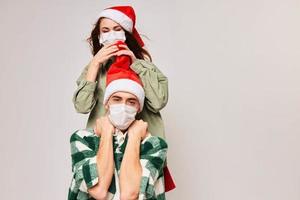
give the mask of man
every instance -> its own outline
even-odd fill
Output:
[[[145,96],[142,84],[138,77],[129,67],[129,65],[124,65],[124,59],[118,60],[110,67],[107,76],[107,85],[103,102],[107,111],[106,115],[97,120],[96,126],[92,131],[91,129],[79,130],[72,134],[70,141],[71,143],[72,165],[73,177],[69,192],[68,199],[80,199],[84,200],[89,199],[119,199],[123,200],[140,199],[165,199],[165,192],[163,168],[165,163],[167,151],[167,144],[163,139],[152,135],[147,130],[147,123],[142,120],[136,120],[135,117],[137,113],[142,111]]]

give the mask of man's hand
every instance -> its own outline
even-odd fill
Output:
[[[104,136],[104,135],[108,134],[112,135],[114,133],[115,129],[113,125],[111,123],[108,117],[109,116],[104,116],[102,117],[101,117],[96,120],[96,124],[94,128],[94,133],[95,131],[96,135],[100,136]]]
[[[141,141],[142,140],[148,135],[147,129],[148,127],[148,123],[143,121],[144,120],[135,120],[131,125],[128,130],[128,133],[129,137],[134,136],[134,137],[138,137]]]

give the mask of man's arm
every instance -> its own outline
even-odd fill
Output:
[[[130,127],[128,131],[128,140],[120,170],[120,184],[121,196],[121,200],[128,200],[137,199],[139,195],[140,183],[141,183],[142,169],[140,162],[140,146],[142,138],[144,138],[147,133],[147,123],[140,120],[136,120]]]
[[[99,120],[97,120],[96,130],[95,132],[99,131],[101,135],[101,138],[98,152],[97,153],[96,157],[98,176],[99,177],[98,184],[88,190],[88,191],[90,195],[98,200],[105,200],[107,196],[108,190],[111,183],[112,178],[114,171],[113,145],[112,143],[113,131],[114,130],[111,124],[107,121],[107,117],[104,117]]]
[[[140,149],[140,161],[142,168],[142,177],[140,189],[139,198],[144,199],[165,199],[164,174],[163,169],[166,158],[167,152],[168,147],[166,142],[161,138],[154,136],[149,135],[143,139]]]
[[[128,136],[128,141],[122,162],[120,170],[120,182],[121,196],[121,200],[126,199],[126,200],[137,199],[139,192],[142,171],[139,159],[140,147],[140,142],[141,140],[139,136],[131,135]]]

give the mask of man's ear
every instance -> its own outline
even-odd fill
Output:
[[[105,115],[107,115],[109,111],[109,107],[107,103],[104,105],[104,107],[106,111],[105,110]]]
[[[141,110],[140,102],[138,102],[138,106],[137,110],[138,108],[137,113],[139,113],[141,112],[140,108]]]
[[[108,104],[105,104],[104,107],[107,111],[109,108]]]

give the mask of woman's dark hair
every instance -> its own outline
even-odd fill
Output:
[[[130,50],[133,52],[136,57],[136,58],[145,60],[147,57],[150,61],[152,60],[151,56],[148,51],[141,47],[137,41],[133,36],[132,34],[125,30],[126,41],[125,42]],[[95,24],[90,36],[87,40],[90,45],[92,53],[95,56],[99,50],[104,46],[99,43],[100,25],[100,23],[102,18],[99,18]]]

